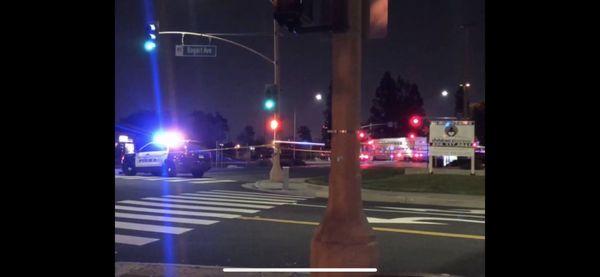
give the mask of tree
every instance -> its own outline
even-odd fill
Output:
[[[134,140],[136,147],[140,147],[151,141],[153,133],[160,129],[169,128],[171,124],[171,118],[168,112],[159,116],[155,111],[147,110],[143,110],[131,114],[126,117],[120,119],[116,127],[116,131],[122,132],[128,134],[128,136]]]
[[[254,143],[255,133],[253,126],[247,125],[239,135],[238,134],[237,140],[242,144],[247,145],[251,145]]]
[[[396,83],[391,76],[390,72],[386,71],[383,76],[377,89],[370,109],[371,115],[368,120],[368,123],[375,124],[381,124],[389,122],[395,122],[399,121],[399,116],[398,112],[401,110],[398,93],[396,86]],[[377,126],[373,130],[371,136],[376,138],[385,137],[392,137],[397,136],[397,132],[393,127],[383,126]]]
[[[310,129],[308,127],[303,125],[298,128],[297,133],[300,140],[306,142],[312,142],[312,138]]]
[[[406,136],[411,129],[408,123],[410,117],[414,115],[425,116],[424,103],[420,95],[417,85],[406,80],[399,76],[395,82],[387,70],[383,76],[377,89],[370,109],[371,115],[366,123],[373,124],[387,124],[392,123],[391,126],[385,125],[374,126],[371,136],[375,138]],[[423,131],[419,129],[419,135],[423,135]]]
[[[214,147],[217,142],[223,142],[227,138],[227,134],[229,131],[229,127],[226,119],[221,114],[217,112],[213,115],[212,113],[205,113],[202,111],[195,111],[190,114],[190,121],[188,125],[188,133],[191,139],[199,140],[206,148]]]
[[[481,101],[483,102],[475,103],[471,104],[470,107],[471,112],[470,113],[472,117],[472,120],[475,121],[475,135],[476,137],[479,141],[480,145],[485,145],[485,101]]]
[[[324,112],[323,110],[323,114],[325,119],[321,128],[321,135],[322,141],[325,145],[325,148],[328,149],[330,148],[331,140],[331,134],[327,132],[332,128],[332,108],[331,110],[332,104],[332,87],[331,82],[328,89],[328,92],[326,98],[326,108]]]

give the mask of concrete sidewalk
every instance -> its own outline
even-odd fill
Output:
[[[426,193],[404,192],[380,191],[376,190],[362,189],[362,197],[363,201],[367,201],[408,204],[414,204],[435,205],[453,207],[485,209],[485,196],[450,194]],[[244,188],[266,192],[312,197],[324,198],[328,198],[328,187],[314,184],[306,183],[304,178],[291,178],[288,190],[282,190],[282,183],[271,182],[266,180],[253,183],[242,184]]]

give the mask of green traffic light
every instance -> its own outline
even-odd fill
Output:
[[[275,106],[275,102],[271,99],[267,99],[264,104],[265,109],[270,110],[272,110]]]

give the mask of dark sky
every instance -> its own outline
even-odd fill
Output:
[[[468,22],[477,22],[471,32],[469,73],[471,77],[472,102],[484,100],[484,56],[484,0],[390,0],[389,26],[387,39],[366,40],[363,45],[362,88],[362,118],[366,120],[373,95],[384,72],[389,70],[395,79],[399,74],[417,84],[424,101],[427,114],[431,116],[453,116],[453,98],[441,98],[440,92],[445,89],[452,93],[461,81],[465,44],[464,34],[459,29],[459,25]],[[212,41],[218,48],[218,56],[214,58],[186,58],[174,56],[175,45],[181,43],[181,36],[160,36],[159,62],[163,109],[183,118],[193,110],[218,111],[228,119],[231,131],[230,136],[234,139],[246,124],[253,125],[260,136],[266,124],[262,104],[265,84],[273,82],[273,67],[263,59],[242,49],[222,42]],[[281,103],[284,130],[291,135],[292,111],[297,107],[297,125],[307,125],[312,130],[313,138],[320,138],[323,106],[313,100],[316,91],[326,92],[331,76],[331,51],[329,35],[321,34],[293,35],[285,31],[280,46],[281,55],[282,85]],[[117,0],[115,4],[115,121],[141,109],[155,110],[149,55],[143,50],[146,20],[143,0]],[[154,5],[162,30],[170,30],[215,33],[272,33],[272,6],[268,0],[157,0]],[[228,37],[272,57],[272,38],[265,36]],[[208,44],[207,39],[186,37],[185,44]]]

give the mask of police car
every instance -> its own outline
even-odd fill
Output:
[[[155,140],[143,146],[137,153],[127,154],[123,157],[122,166],[123,173],[130,176],[142,172],[152,173],[152,175],[173,177],[180,173],[191,173],[194,177],[198,178],[202,177],[204,173],[210,169],[210,153],[201,149],[200,145],[196,142],[189,140],[182,141],[175,144],[170,144]]]

